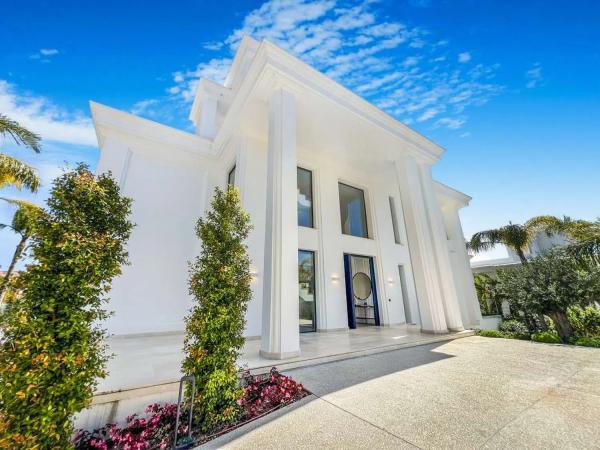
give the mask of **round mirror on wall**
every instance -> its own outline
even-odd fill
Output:
[[[352,281],[352,287],[354,296],[360,300],[365,300],[369,298],[371,294],[371,279],[366,273],[362,272],[358,272],[353,276]]]

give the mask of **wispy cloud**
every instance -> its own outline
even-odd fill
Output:
[[[540,63],[535,63],[532,68],[531,68],[525,72],[525,77],[527,81],[525,86],[528,88],[534,88],[538,86],[543,81],[542,68]]]
[[[90,118],[79,112],[71,112],[57,106],[51,101],[45,97],[32,95],[18,90],[16,86],[0,79],[0,111],[12,119],[34,132],[38,133],[45,140],[67,143],[93,146],[98,145]]]
[[[461,63],[466,63],[470,61],[471,61],[471,54],[468,52],[463,52],[458,54],[458,62]]]
[[[30,59],[38,60],[45,63],[50,62],[51,57],[53,57],[59,54],[60,53],[58,49],[52,48],[43,48],[33,54],[29,56]]]
[[[493,78],[499,66],[472,62],[472,55],[468,52],[458,53],[458,57],[451,58],[451,45],[447,40],[426,29],[383,18],[371,0],[352,6],[341,5],[337,0],[269,0],[243,18],[240,26],[222,39],[225,47],[219,51],[224,55],[200,62],[194,69],[179,71],[173,74],[173,84],[167,92],[189,103],[194,97],[198,78],[207,78],[220,83],[224,81],[229,69],[233,55],[244,35],[248,35],[258,39],[268,39],[333,78],[406,123],[420,122],[435,127],[460,128],[467,119],[465,111],[468,107],[483,104],[503,89]],[[222,46],[209,44],[216,50]],[[443,113],[444,119],[437,117]]]

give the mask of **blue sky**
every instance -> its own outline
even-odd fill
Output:
[[[1,150],[24,158],[39,170],[45,185],[36,197],[6,189],[1,195],[33,199],[42,203],[52,180],[64,165],[82,160],[94,167],[98,154],[87,103],[90,99],[186,130],[192,130],[187,117],[195,84],[200,76],[222,81],[242,34],[271,39],[446,148],[442,161],[434,168],[435,178],[474,197],[470,207],[461,212],[465,234],[526,219],[539,213],[595,219],[600,213],[600,3],[594,1],[518,1],[426,0],[345,2],[333,0],[306,1],[177,1],[167,4],[157,1],[103,2],[5,0],[0,18],[0,110],[44,136],[43,151],[39,156],[4,142]],[[9,231],[0,231],[0,264],[5,267],[16,239]],[[0,204],[0,222],[10,221],[11,209]]]

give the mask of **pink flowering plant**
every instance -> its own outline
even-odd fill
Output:
[[[114,424],[109,424],[92,432],[81,430],[77,433],[73,441],[75,450],[139,450],[166,449],[171,447],[175,427],[177,404],[153,404],[146,408],[147,417],[140,417],[135,414],[127,418],[125,426],[121,428]],[[269,374],[256,376],[247,371],[242,376],[242,394],[236,403],[236,414],[237,420],[233,423],[222,424],[221,427],[211,429],[209,434],[196,434],[197,442],[205,442],[215,437],[278,408],[298,400],[309,394],[302,385],[288,376],[280,374],[274,366]],[[184,423],[179,426],[178,435],[178,445],[186,443],[188,431],[188,424]],[[189,412],[181,411],[179,420],[185,422]],[[196,426],[196,431],[201,431],[201,427]]]
[[[146,408],[147,417],[140,417],[135,414],[126,418],[126,425],[122,429],[115,424],[109,424],[92,432],[81,430],[76,434],[73,443],[76,450],[139,450],[162,449],[170,448],[173,438],[177,408],[177,404],[167,404],[163,405],[153,404]],[[188,432],[188,424],[180,424],[178,432],[178,442],[184,442]],[[187,417],[183,411],[183,418]]]
[[[245,387],[243,395],[237,403],[243,410],[242,416],[246,420],[254,418],[281,406],[291,403],[298,400],[307,395],[307,393],[302,384],[298,383],[291,378],[280,373],[273,367],[267,376],[254,376],[248,371],[243,374],[242,380]]]

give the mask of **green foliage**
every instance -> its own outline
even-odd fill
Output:
[[[2,336],[0,340],[0,448],[25,449],[70,449],[73,415],[90,404],[98,378],[105,376],[107,356],[102,342],[106,334],[100,323],[109,315],[103,308],[112,278],[119,274],[128,257],[124,247],[133,226],[128,220],[132,200],[120,196],[119,188],[110,175],[102,175],[97,178],[81,164],[78,168],[55,179],[46,210],[40,213],[35,222],[31,250],[34,261],[18,278],[19,295],[12,297],[0,319]]]
[[[478,330],[476,334],[485,337],[502,338],[511,339],[526,340],[530,340],[531,336],[529,332],[511,332],[495,330]]]
[[[573,331],[567,317],[567,308],[574,306],[586,306],[600,298],[600,266],[590,263],[585,265],[568,255],[565,251],[554,250],[541,257],[535,258],[528,263],[512,269],[498,271],[498,284],[496,288],[502,297],[509,300],[512,311],[526,321],[530,321],[532,317],[546,315],[551,318],[554,323],[556,331],[563,341],[567,342]]]
[[[540,333],[535,333],[531,335],[531,340],[536,341],[534,342],[549,343],[562,343],[561,339],[558,335],[548,332],[538,332]]]
[[[498,330],[477,330],[477,335],[485,337],[502,338],[506,338],[505,333],[502,332]]]
[[[249,215],[242,208],[238,189],[229,186],[225,192],[217,188],[212,203],[212,210],[197,222],[196,232],[202,243],[201,253],[190,267],[189,290],[195,299],[195,303],[186,319],[186,335],[184,343],[185,357],[182,365],[183,373],[195,376],[197,391],[195,410],[198,414],[197,421],[204,432],[235,419],[239,412],[236,402],[243,394],[238,382],[236,362],[244,342],[243,333],[247,305],[251,298],[249,259],[245,242],[251,228]]]
[[[520,321],[514,320],[505,320],[500,323],[499,327],[500,331],[512,333],[516,333],[523,334],[528,333],[528,329],[526,325]]]
[[[19,189],[25,187],[32,192],[36,192],[39,187],[40,183],[39,177],[33,168],[25,163],[13,157],[4,154],[0,154],[0,189],[9,186],[13,186]]]
[[[600,309],[593,306],[588,306],[584,308],[578,307],[572,307],[568,309],[567,313],[569,321],[573,327],[577,336],[595,338],[600,338]]]
[[[587,347],[600,348],[600,338],[584,337],[576,337],[569,342],[572,344],[578,346],[583,346]]]
[[[24,145],[39,153],[40,151],[40,136],[30,131],[23,127],[17,122],[0,113],[0,135],[4,136],[8,135],[19,145]]]
[[[479,273],[474,275],[474,283],[482,315],[486,316],[489,315],[497,315],[501,314],[501,306],[502,302],[497,293],[495,288],[497,283],[496,279],[488,274],[484,273]]]

